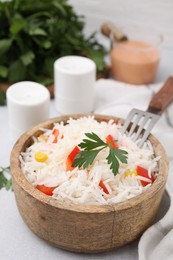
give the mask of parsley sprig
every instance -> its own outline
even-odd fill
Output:
[[[3,168],[5,167],[0,167],[0,191],[3,187],[4,188],[7,190],[12,190],[12,182],[10,174],[10,167]]]
[[[74,168],[75,167],[83,167],[84,169],[91,165],[98,154],[104,149],[108,147],[109,149],[109,153],[107,157],[106,158],[107,162],[110,166],[110,168],[114,174],[115,175],[118,173],[120,162],[125,163],[127,163],[127,154],[129,154],[125,151],[120,149],[116,149],[111,146],[111,143],[108,144],[101,140],[98,135],[92,132],[93,133],[85,133],[86,137],[88,137],[88,139],[83,139],[81,143],[78,146],[83,149],[77,154],[73,163]],[[115,140],[111,141],[115,143]]]

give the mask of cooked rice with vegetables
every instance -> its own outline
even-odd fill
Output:
[[[116,124],[113,120],[98,122],[93,116],[76,119],[70,118],[65,125],[63,122],[55,123],[53,129],[42,129],[42,134],[38,137],[33,137],[34,143],[23,152],[21,154],[20,158],[22,170],[28,181],[39,190],[54,199],[59,200],[67,200],[76,204],[99,205],[111,204],[121,202],[140,194],[151,186],[158,172],[158,161],[161,157],[155,157],[153,149],[150,140],[146,142],[141,150],[128,136],[120,134],[121,124]]]

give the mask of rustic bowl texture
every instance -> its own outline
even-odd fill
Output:
[[[89,253],[109,251],[124,245],[136,239],[152,224],[158,210],[165,187],[168,170],[168,160],[163,147],[157,139],[151,134],[149,138],[154,148],[155,154],[161,156],[159,163],[159,173],[153,185],[140,195],[126,201],[112,205],[96,206],[77,205],[64,201],[57,201],[35,189],[26,179],[21,170],[19,158],[20,153],[33,143],[32,136],[38,136],[41,134],[40,127],[52,128],[54,122],[58,122],[62,121],[66,122],[70,116],[63,116],[48,120],[34,127],[27,132],[23,134],[14,146],[11,155],[11,169],[14,192],[18,209],[24,221],[33,232],[41,238],[58,247],[64,249],[77,252]],[[98,115],[94,117],[99,121],[113,119],[117,122],[122,120],[114,117]],[[84,115],[69,115],[76,119]]]

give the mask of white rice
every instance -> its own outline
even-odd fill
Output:
[[[34,143],[23,152],[20,157],[22,171],[30,183],[35,186],[40,185],[44,185],[49,187],[53,187],[57,186],[53,192],[52,198],[57,199],[69,200],[74,203],[78,204],[97,205],[111,204],[126,200],[140,194],[152,185],[150,179],[142,177],[138,175],[126,176],[125,172],[134,171],[138,165],[147,169],[150,177],[152,173],[156,174],[158,170],[158,163],[159,157],[155,157],[151,143],[147,141],[142,149],[138,148],[137,144],[133,142],[130,138],[120,133],[121,125],[113,124],[112,119],[108,122],[99,122],[95,120],[94,117],[85,117],[75,120],[71,118],[68,120],[68,124],[64,125],[63,122],[54,124],[54,128],[58,129],[60,133],[57,143],[53,143],[54,137],[52,134],[52,129],[41,129],[48,140],[46,141],[39,137],[34,139]],[[73,149],[81,142],[83,138],[86,138],[85,133],[90,133],[92,132],[96,133],[104,142],[107,135],[110,134],[118,140],[119,148],[128,152],[128,163],[124,164],[120,163],[119,173],[115,176],[110,169],[110,165],[107,164],[106,158],[108,154],[108,149],[105,149],[100,152],[89,169],[80,169],[76,167],[71,171],[66,171],[66,159]],[[37,151],[41,151],[48,156],[48,160],[41,163],[36,161],[34,156]],[[109,194],[107,194],[100,188],[99,183],[101,179],[108,190]],[[148,185],[144,187],[141,184],[140,180],[147,181]]]

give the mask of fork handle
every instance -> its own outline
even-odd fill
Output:
[[[168,106],[173,100],[173,77],[169,77],[165,83],[159,91],[153,97],[149,104],[149,106],[147,110],[149,112],[157,114],[162,114]]]

